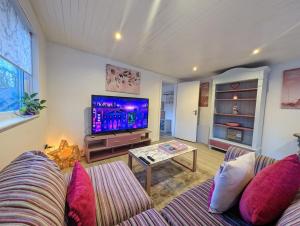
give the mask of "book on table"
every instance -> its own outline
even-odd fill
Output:
[[[187,149],[187,145],[184,144],[177,141],[169,141],[171,142],[164,143],[159,145],[159,149],[167,152],[173,154]]]

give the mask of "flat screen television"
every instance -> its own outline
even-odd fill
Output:
[[[149,100],[144,98],[119,97],[117,96],[109,96],[91,95],[91,132],[93,135],[120,131],[127,131],[146,128],[148,127],[148,114]]]

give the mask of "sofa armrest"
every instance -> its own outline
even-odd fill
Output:
[[[249,153],[250,151],[246,149],[234,146],[230,146],[227,150],[226,155],[225,153],[224,161],[229,161],[234,159],[242,155]]]
[[[278,226],[295,225],[299,225],[300,219],[300,190],[299,190],[294,200],[291,204],[284,212],[281,217],[278,221],[276,225]]]
[[[124,221],[153,207],[153,202],[126,163],[122,161],[113,162],[87,168],[87,171],[91,179],[94,188],[96,200],[96,211],[97,225],[106,226],[116,225]]]

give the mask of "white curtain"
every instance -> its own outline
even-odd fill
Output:
[[[29,30],[25,22],[23,17],[13,1],[11,0],[0,0],[0,55],[11,62],[19,67],[23,70],[32,75],[32,67],[31,44],[31,35]]]

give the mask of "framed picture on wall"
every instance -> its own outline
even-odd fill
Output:
[[[108,64],[106,66],[106,91],[117,92],[135,94],[140,94],[140,85],[141,77],[140,72],[129,69],[124,68]]]
[[[206,83],[201,83],[200,86],[200,94],[199,103],[199,107],[208,107],[208,103],[209,89],[209,82],[204,82]]]
[[[300,109],[300,68],[296,68],[298,69],[285,70],[283,73],[282,91],[281,104],[281,108],[284,109]]]

